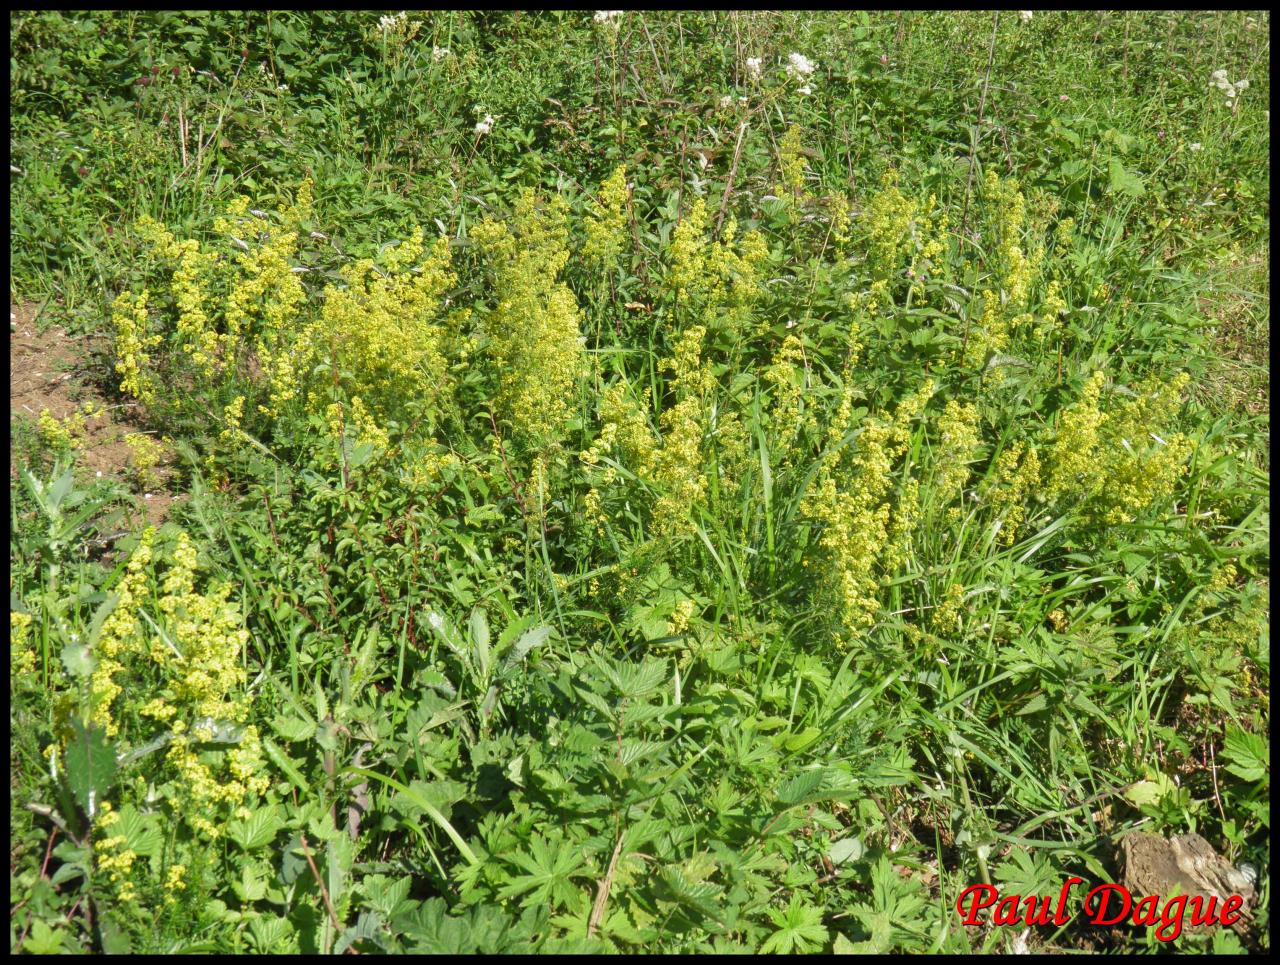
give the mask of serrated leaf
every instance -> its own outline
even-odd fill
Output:
[[[245,851],[252,851],[265,846],[273,840],[277,832],[283,828],[284,823],[275,804],[256,808],[251,812],[248,818],[235,818],[229,822],[227,828],[228,836]]]
[[[552,626],[542,625],[526,631],[516,642],[508,654],[503,664],[502,672],[504,676],[518,666],[528,653],[546,641],[550,636],[553,630]]]
[[[369,941],[386,951],[385,939],[382,918],[375,912],[367,911],[360,914],[355,925],[346,929],[338,939],[333,950],[333,954],[342,954],[352,945],[360,941]]]
[[[289,742],[298,742],[309,739],[315,735],[316,726],[314,722],[292,716],[278,715],[271,721],[272,729],[282,738]]]
[[[1253,733],[1234,727],[1228,727],[1223,750],[1223,757],[1230,762],[1226,766],[1226,770],[1245,781],[1256,782],[1261,781],[1269,772],[1269,743],[1264,735]]]
[[[95,723],[89,723],[73,718],[71,722],[73,737],[66,749],[64,757],[66,768],[67,782],[76,804],[91,818],[96,814],[97,805],[104,797],[111,786],[117,770],[116,758],[107,740],[105,728]]]
[[[489,676],[490,642],[490,635],[487,617],[482,609],[477,607],[470,612],[469,627],[471,640],[476,658],[475,663],[481,679],[487,681]]]

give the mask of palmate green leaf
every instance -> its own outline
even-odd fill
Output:
[[[808,952],[824,946],[829,939],[829,932],[822,923],[822,910],[805,904],[801,896],[793,895],[787,909],[783,911],[769,909],[768,914],[779,929],[763,943],[759,950],[761,954]]]
[[[1004,885],[1000,892],[1007,894],[1032,895],[1045,894],[1062,876],[1048,855],[1043,850],[1035,851],[1020,847],[1014,847],[1008,856],[995,870],[994,877]]]
[[[271,722],[271,727],[280,737],[289,742],[294,743],[314,737],[316,730],[315,722],[295,716],[282,715],[275,716]]]
[[[636,699],[646,696],[659,688],[669,678],[666,659],[647,659],[639,665],[623,665],[618,668],[615,683],[621,695],[628,699]]]
[[[41,918],[35,918],[32,922],[26,938],[20,947],[24,951],[38,955],[50,955],[59,954],[63,949],[63,941],[67,933],[61,928],[53,929]]]
[[[272,915],[249,919],[249,932],[254,950],[260,954],[297,952],[294,924],[288,919]]]
[[[509,860],[527,873],[512,878],[497,894],[502,899],[524,896],[521,903],[525,908],[538,903],[567,906],[574,911],[582,904],[582,891],[571,882],[573,878],[589,877],[580,847],[562,840],[551,841],[540,835],[535,835],[529,842],[530,851],[513,855]]]
[[[914,878],[902,878],[886,856],[882,856],[872,865],[872,899],[869,905],[860,903],[851,909],[853,915],[871,935],[869,942],[859,945],[859,951],[888,952],[897,948],[899,943],[914,936],[924,925],[921,914],[927,903],[921,892],[921,884]]]
[[[150,857],[160,854],[164,845],[164,837],[159,814],[143,814],[130,802],[119,806],[119,817],[113,828],[113,833],[125,836],[125,847],[142,857]]]

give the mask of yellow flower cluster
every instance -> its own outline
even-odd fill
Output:
[[[961,583],[951,583],[947,588],[944,598],[933,610],[930,621],[932,628],[939,633],[954,633],[960,629],[962,622],[962,608],[964,600],[965,588]]]
[[[84,437],[86,430],[85,413],[79,410],[73,410],[65,419],[59,420],[46,408],[41,411],[37,421],[37,428],[41,438],[45,445],[55,450],[62,451],[77,448]]]
[[[599,410],[601,429],[595,442],[580,454],[581,461],[591,474],[592,484],[585,497],[587,516],[601,533],[605,517],[601,490],[612,486],[618,478],[617,469],[611,465],[596,471],[602,456],[614,455],[637,476],[643,479],[651,478],[657,446],[657,441],[643,413],[648,406],[648,389],[643,392],[639,405],[632,399],[629,384],[623,379],[606,388],[600,399]]]
[[[559,196],[541,206],[532,191],[523,191],[509,223],[488,218],[473,229],[470,236],[491,264],[496,304],[484,320],[493,362],[502,374],[498,402],[509,424],[533,453],[544,453],[560,445],[572,410],[574,389],[585,370],[584,341],[580,333],[578,304],[569,288],[557,279],[569,258],[566,203]]]
[[[1036,492],[1040,482],[1040,460],[1037,450],[1018,441],[1001,452],[994,462],[993,468],[984,487],[984,499],[996,511],[998,526],[998,541],[1004,545],[1012,545],[1026,517],[1027,502]]]
[[[710,368],[701,361],[701,347],[706,332],[702,326],[691,326],[680,337],[676,344],[674,356],[663,361],[662,367],[673,373],[671,389],[678,401],[662,413],[660,420],[664,442],[656,457],[652,478],[661,492],[653,511],[654,530],[659,537],[688,535],[695,529],[695,507],[701,504],[707,490],[707,480],[703,472],[703,441],[707,428],[704,415],[708,396],[715,385]]]
[[[30,614],[11,610],[11,681],[23,675],[32,673],[35,668],[35,653],[28,643],[28,633],[33,619]]]
[[[225,215],[214,220],[214,230],[235,250],[231,259],[203,249],[195,239],[179,240],[165,227],[147,217],[141,218],[136,227],[138,238],[171,269],[165,286],[173,300],[172,334],[175,347],[187,355],[200,379],[229,376],[242,361],[263,374],[270,393],[270,404],[258,407],[264,414],[275,415],[297,390],[300,313],[307,298],[297,261],[300,224],[311,216],[311,181],[304,181],[292,206],[281,204],[275,216],[252,208],[246,196],[231,202]],[[113,309],[117,363],[123,391],[145,402],[155,398],[151,351],[164,340],[165,333],[147,334],[147,289],[137,296],[122,293]]]
[[[880,189],[870,198],[863,214],[863,229],[866,235],[867,265],[873,279],[880,286],[867,306],[871,312],[884,307],[898,279],[904,277],[911,279],[907,290],[912,297],[923,296],[925,279],[933,270],[933,265],[945,251],[948,226],[948,215],[938,209],[936,196],[931,196],[923,203],[908,198],[899,190],[897,171],[890,170],[882,176]]]
[[[1111,413],[1102,412],[1100,400],[1106,377],[1099,370],[1088,380],[1079,400],[1063,410],[1047,461],[1046,496],[1079,502],[1088,516],[1107,525],[1132,521],[1143,508],[1170,496],[1195,445],[1185,435],[1165,430],[1180,405],[1180,397],[1190,378],[1183,372],[1167,383],[1150,378]]]
[[[438,319],[444,292],[456,284],[448,238],[438,238],[427,252],[421,227],[402,243],[385,252],[381,268],[371,259],[362,259],[341,269],[345,286],[326,286],[321,316],[304,330],[301,340],[301,356],[311,362],[328,362],[331,381],[328,393],[319,385],[308,395],[308,408],[313,412],[325,411],[336,435],[348,426],[359,439],[384,449],[390,442],[385,428],[390,421],[404,422],[407,405],[432,407],[450,391],[448,364],[443,351],[445,331]],[[341,388],[340,399],[331,399],[334,388]]]
[[[988,289],[981,292],[982,306],[981,318],[969,333],[968,341],[964,348],[964,363],[969,366],[983,365],[991,354],[1001,352],[1008,345],[1010,324],[1008,317],[1001,304],[999,292]]]
[[[300,274],[292,269],[298,254],[300,224],[312,215],[312,181],[304,180],[292,205],[278,205],[276,224],[267,212],[251,209],[249,199],[241,196],[229,205],[227,214],[215,220],[214,230],[235,246],[235,276],[227,280],[229,291],[224,310],[225,325],[233,352],[245,344],[253,351],[254,361],[263,373],[270,391],[269,403],[258,407],[264,415],[278,415],[296,392],[300,368],[298,364],[300,315],[307,298]]]
[[[116,372],[122,377],[120,390],[144,403],[152,402],[155,397],[155,386],[152,374],[152,362],[150,353],[164,340],[160,333],[148,333],[148,293],[145,288],[138,295],[122,291],[113,302],[112,323],[115,333]]]
[[[205,377],[212,375],[219,365],[228,343],[227,337],[218,333],[207,311],[209,276],[217,268],[218,256],[202,251],[199,242],[191,239],[179,241],[163,226],[145,216],[139,220],[137,228],[139,238],[150,245],[153,251],[175,263],[170,284],[177,312],[176,331],[182,348]]]
[[[126,835],[115,834],[97,839],[94,844],[94,853],[99,874],[105,875],[110,883],[115,886],[117,900],[127,903],[136,899],[136,891],[129,877],[138,855],[127,846]],[[108,800],[99,803],[95,824],[98,830],[105,831],[119,823],[120,813],[115,811]]]
[[[239,724],[249,714],[241,655],[249,640],[236,605],[229,600],[230,586],[222,583],[201,594],[196,589],[197,549],[186,534],[179,535],[160,589],[154,618],[143,609],[150,582],[148,567],[153,558],[154,528],[146,529],[116,590],[117,602],[103,624],[98,644],[97,664],[90,680],[91,719],[104,726],[109,737],[118,734],[121,721],[116,709],[126,676],[135,687],[121,708],[168,726],[173,735],[166,757],[177,777],[175,809],[196,829],[210,838],[221,834],[220,804],[239,806],[248,794],[265,794],[268,784],[256,727],[244,727],[235,745],[221,754],[221,763],[212,763],[198,751],[198,744],[212,740],[212,724]]]
[[[1032,285],[1043,256],[1043,245],[1037,245],[1028,252],[1023,245],[1028,223],[1026,200],[1015,179],[1001,179],[993,168],[988,168],[985,175],[984,200],[991,217],[992,246],[999,267],[997,285],[1007,302],[1008,311],[1015,314],[1026,310]]]
[[[1001,178],[990,168],[984,178],[984,199],[988,227],[986,240],[992,273],[988,288],[981,292],[981,317],[967,334],[963,362],[970,366],[982,365],[994,353],[1002,352],[1007,346],[1011,332],[1033,321],[1035,316],[1029,311],[1031,292],[1044,256],[1044,244],[1039,241],[1026,241],[1030,235],[1027,201],[1015,180]],[[1035,332],[1036,338],[1042,338],[1066,306],[1059,289],[1051,285],[1046,293],[1045,312]]]
[[[774,187],[774,193],[780,197],[789,195],[794,199],[801,199],[804,194],[804,158],[803,145],[804,137],[803,130],[797,125],[792,124],[785,132],[779,146],[779,167],[780,183]]]
[[[795,441],[805,427],[816,429],[816,421],[812,408],[805,409],[803,398],[808,374],[803,344],[800,338],[792,333],[784,339],[771,364],[763,371],[763,380],[770,390],[770,400],[766,413],[774,449],[773,458],[780,464],[790,463]]]
[[[610,267],[624,247],[627,207],[630,197],[627,184],[625,166],[619,165],[608,179],[602,182],[599,199],[590,203],[585,223],[586,238],[582,251],[583,256],[587,261],[605,268]]]
[[[889,545],[902,546],[915,523],[916,501],[913,489],[898,505],[899,518],[890,526],[891,506],[889,501],[895,463],[906,453],[910,436],[910,424],[920,413],[935,389],[932,379],[900,403],[892,420],[867,419],[853,445],[853,454],[846,459],[829,458],[820,471],[816,490],[807,496],[801,508],[805,516],[822,527],[818,543],[826,558],[825,587],[833,595],[842,626],[838,641],[844,647],[857,638],[859,631],[872,623],[879,606],[879,566]],[[838,441],[846,430],[842,424],[831,425],[828,440]]]
[[[911,235],[912,222],[918,212],[918,203],[904,196],[897,185],[897,173],[891,170],[882,176],[880,189],[867,201],[862,217],[863,227],[866,234],[867,264],[873,278],[877,280],[895,278],[903,266],[903,260],[913,247]]]
[[[694,601],[686,598],[681,600],[676,606],[668,623],[668,633],[673,636],[683,634],[688,630],[691,619],[694,613],[695,607]]]
[[[852,238],[852,223],[849,200],[846,196],[840,194],[830,196],[827,200],[830,222],[830,235],[838,255],[843,256]]]
[[[935,504],[940,508],[950,506],[961,494],[970,474],[969,464],[974,460],[980,441],[978,427],[978,412],[975,405],[950,400],[938,422],[939,446],[934,465],[939,466],[934,489]],[[953,519],[958,511],[953,507],[951,513]]]
[[[1037,340],[1042,340],[1050,333],[1056,330],[1068,312],[1068,306],[1061,290],[1061,282],[1057,279],[1053,279],[1047,285],[1035,334]]]
[[[672,236],[668,285],[675,294],[676,304],[681,307],[695,305],[701,308],[701,321],[708,326],[727,325],[732,331],[743,323],[750,307],[764,292],[760,276],[760,266],[768,256],[768,248],[762,236],[756,231],[749,232],[737,241],[737,222],[732,218],[726,222],[719,240],[712,240],[707,234],[708,218],[705,203],[700,197],[674,230]]]
[[[123,689],[114,677],[125,670],[124,659],[141,648],[138,613],[146,593],[148,578],[146,568],[151,561],[154,529],[149,527],[143,533],[127,565],[125,574],[115,591],[116,603],[104,621],[98,643],[97,663],[90,679],[90,719],[104,727],[108,737],[118,733],[118,724],[112,715],[112,705]]]
[[[245,396],[241,394],[236,396],[233,400],[225,405],[223,411],[223,419],[224,427],[221,431],[219,437],[222,442],[229,442],[235,440],[240,432],[244,413]]]
[[[164,447],[145,433],[134,432],[125,435],[124,440],[129,449],[134,473],[139,485],[144,489],[155,489],[160,483],[160,477],[155,471],[164,455]]]

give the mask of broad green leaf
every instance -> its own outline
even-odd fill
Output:
[[[98,804],[107,795],[117,770],[117,759],[108,743],[105,728],[95,723],[87,723],[73,717],[71,724],[73,736],[65,751],[65,759],[68,786],[77,805],[91,818],[96,814]]]

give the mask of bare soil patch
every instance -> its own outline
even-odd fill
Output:
[[[144,431],[138,423],[142,408],[136,403],[107,399],[88,377],[95,362],[92,356],[102,337],[69,335],[56,326],[41,333],[37,327],[39,304],[11,305],[10,350],[11,395],[10,474],[12,481],[17,475],[12,422],[23,417],[35,422],[44,410],[61,421],[90,402],[100,414],[85,420],[85,433],[77,447],[76,464],[80,473],[89,478],[108,478],[128,484],[131,479],[131,451],[124,438],[128,433]],[[138,500],[147,523],[159,526],[167,516],[175,497],[157,490]],[[163,477],[168,473],[162,466],[158,473]]]

